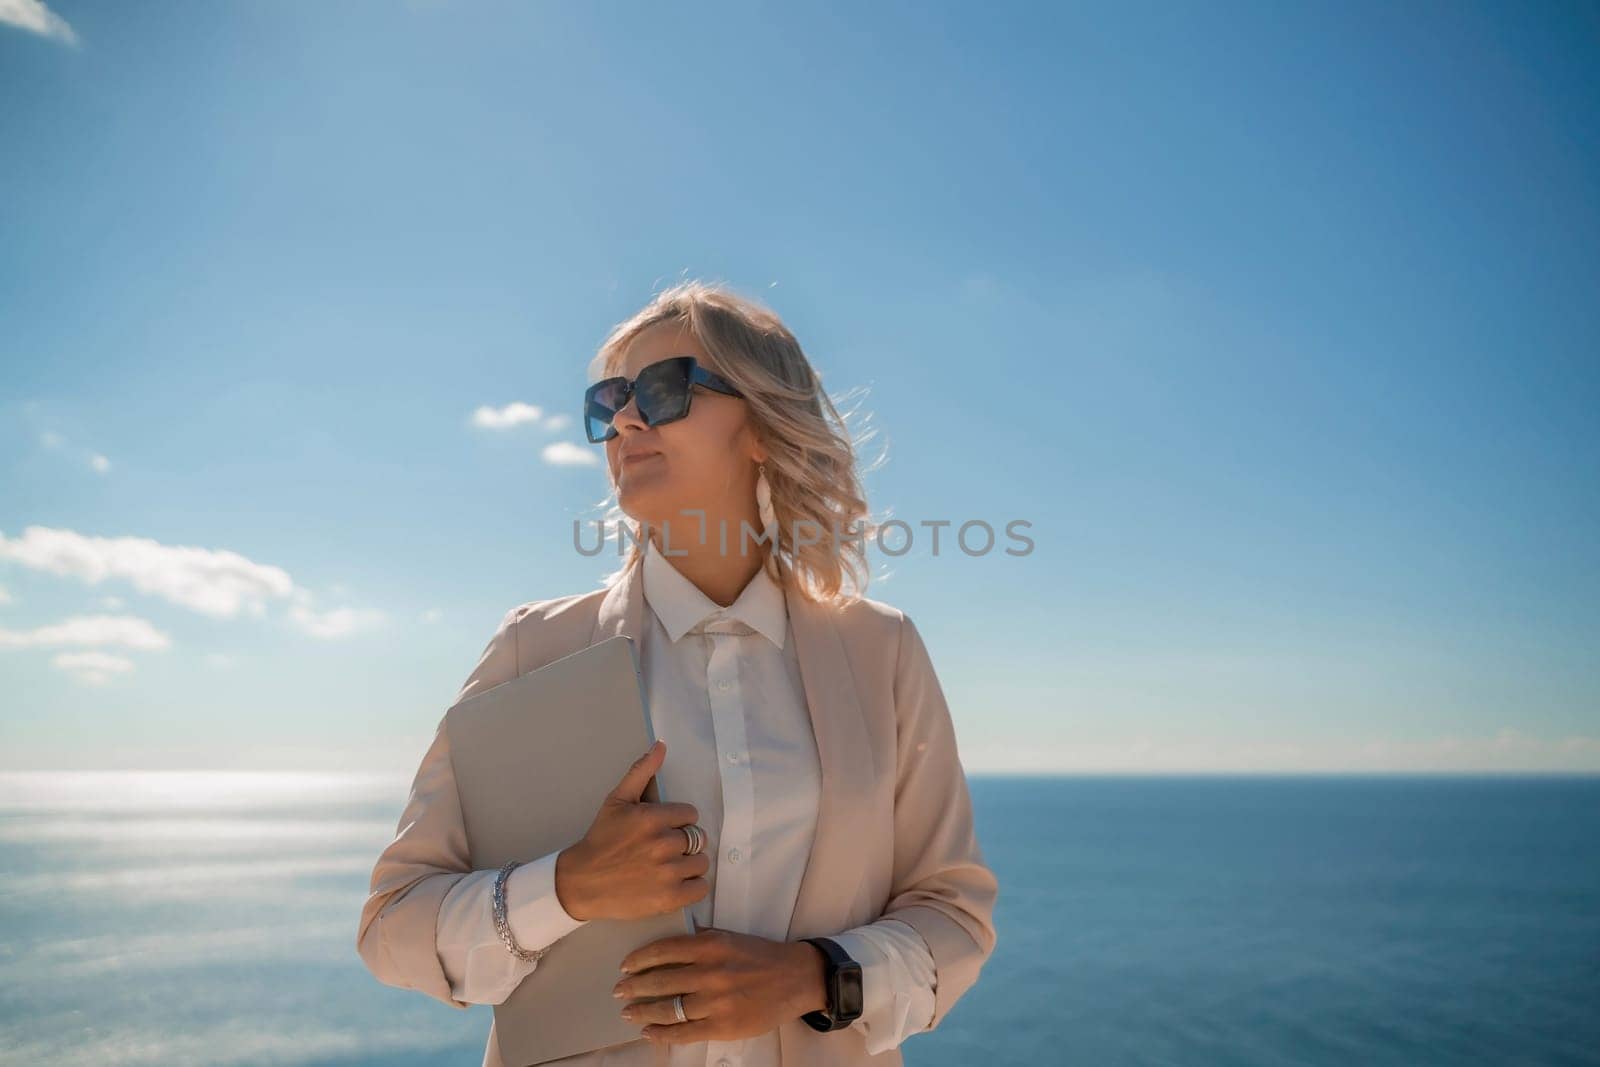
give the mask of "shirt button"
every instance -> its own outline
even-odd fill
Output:
[[[730,682],[726,680],[718,680],[717,686],[719,690],[726,690],[730,688]]]
[[[738,763],[739,759],[738,753],[731,751],[727,753],[727,758],[730,763]]]
[[[732,848],[729,853],[729,861],[736,863],[742,859],[742,852],[737,848]]]
[[[732,1062],[728,1058],[724,1057],[717,1061],[717,1067],[733,1067]]]

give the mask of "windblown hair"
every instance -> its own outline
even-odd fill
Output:
[[[591,381],[615,374],[628,344],[644,330],[661,323],[678,323],[697,339],[707,355],[707,368],[732,383],[745,397],[753,430],[768,454],[765,467],[777,529],[775,538],[750,541],[763,553],[766,572],[785,589],[812,600],[842,606],[863,596],[869,578],[864,545],[877,534],[856,468],[857,447],[875,435],[871,429],[855,440],[795,337],[772,310],[719,284],[688,279],[658,293],[647,306],[613,328],[590,364]],[[608,507],[605,528],[626,528],[632,536],[623,565],[607,579],[613,581],[643,559],[641,524],[622,512],[613,481],[610,494],[599,506]],[[809,543],[796,546],[795,530]],[[740,531],[728,531],[731,545]]]

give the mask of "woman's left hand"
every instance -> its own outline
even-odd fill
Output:
[[[712,927],[687,935],[665,938],[637,948],[620,962],[626,974],[616,986],[625,1019],[646,1025],[643,1035],[655,1042],[681,1043],[711,1040],[733,1041],[766,1033],[787,1021],[826,1006],[824,984],[825,958],[814,946],[803,941],[780,941]],[[679,1022],[673,1008],[672,995],[681,993],[688,1022]]]

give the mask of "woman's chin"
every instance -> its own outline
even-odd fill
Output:
[[[664,520],[672,516],[664,494],[637,488],[631,490],[625,487],[618,494],[619,505],[624,513],[634,521],[647,524],[653,529],[659,529]]]

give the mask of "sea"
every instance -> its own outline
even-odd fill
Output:
[[[996,947],[973,986],[935,1030],[909,1036],[901,1047],[907,1065],[1003,1065],[1600,1065],[1600,776],[1012,776],[969,775],[981,849],[999,881]],[[359,913],[375,856],[393,836],[409,781],[370,775],[100,772],[0,774],[0,1063],[11,1065],[300,1065],[304,1067],[479,1067],[492,1010],[461,1010],[375,981],[355,950]]]

